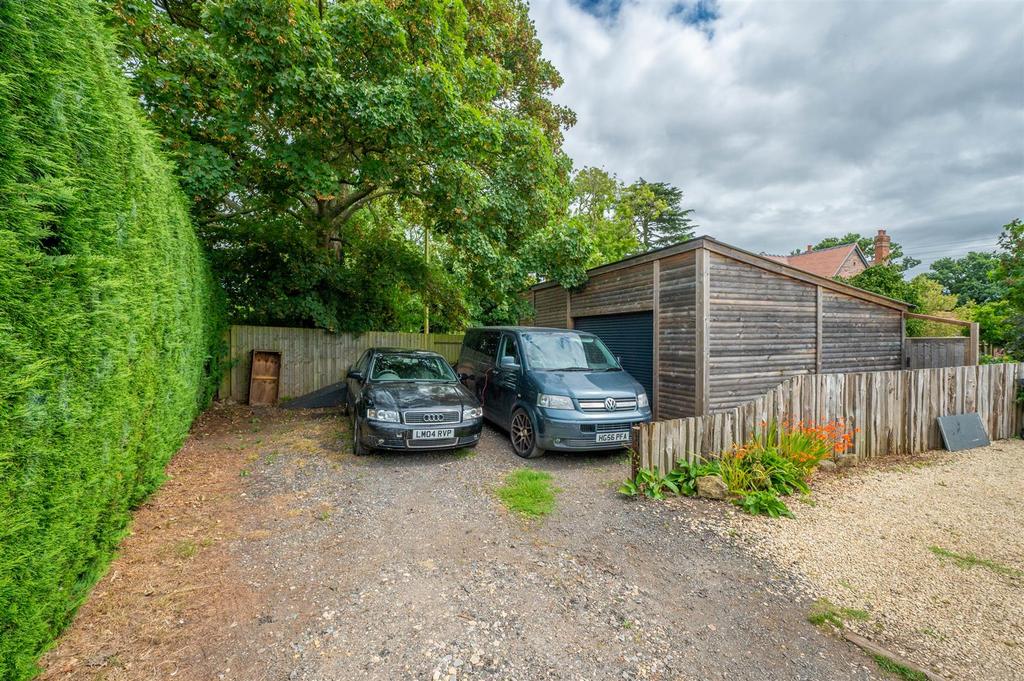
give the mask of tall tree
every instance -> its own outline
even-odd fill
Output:
[[[683,241],[692,237],[696,226],[690,217],[694,210],[682,208],[682,190],[663,182],[648,182],[641,177],[637,182],[625,188],[620,205],[620,214],[632,223],[642,250],[645,251]]]
[[[812,247],[816,250],[848,244],[856,243],[867,257],[870,263],[874,260],[874,236],[863,236],[858,233],[851,232],[839,237],[829,237],[822,240]],[[892,240],[890,247],[889,264],[904,272],[915,267],[922,262],[918,259],[905,255],[901,244]],[[797,254],[803,251],[795,250],[792,254]]]
[[[1006,293],[1006,287],[994,277],[1000,260],[996,253],[978,252],[973,251],[960,258],[944,257],[933,262],[926,276],[940,283],[946,292],[957,296],[959,306],[974,302],[980,304],[1001,299]]]
[[[1019,219],[1016,219],[1005,225],[998,241],[1000,247],[999,260],[994,276],[1006,289],[1005,299],[1012,311],[1009,321],[1015,327],[1015,331],[1008,340],[1006,347],[1017,359],[1024,359],[1024,223]]]
[[[556,70],[540,57],[540,46],[522,0],[376,2],[371,0],[109,0],[124,34],[124,60],[142,102],[167,139],[180,168],[193,213],[225,271],[237,271],[235,280],[225,282],[230,295],[242,280],[254,294],[267,267],[277,274],[263,289],[264,296],[234,297],[236,315],[346,329],[374,324],[358,312],[376,303],[366,298],[392,282],[381,278],[377,287],[362,286],[366,263],[380,262],[392,250],[377,248],[389,239],[409,236],[400,222],[382,237],[380,219],[370,219],[368,207],[386,204],[388,211],[411,211],[437,241],[473,250],[459,255],[489,269],[481,294],[506,306],[531,272],[579,278],[583,262],[573,262],[571,252],[560,260],[569,266],[556,274],[528,255],[546,250],[536,239],[553,238],[555,243],[565,243],[551,226],[562,223],[567,197],[568,160],[560,151],[561,129],[572,121],[571,112],[550,102],[549,94],[561,82]],[[429,287],[423,278],[423,295],[441,306],[450,287]]]
[[[630,221],[624,219],[619,209],[623,188],[622,184],[615,176],[600,168],[585,167],[575,173],[571,182],[572,196],[570,203],[570,218],[577,222],[581,230],[590,237],[593,248],[589,265],[594,266],[619,260],[639,250],[639,243]]]

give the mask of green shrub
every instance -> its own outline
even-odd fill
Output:
[[[636,497],[642,494],[647,497],[659,500],[664,500],[666,490],[678,496],[681,491],[670,477],[671,473],[663,476],[658,468],[640,468],[633,479],[628,479],[619,487],[618,492],[626,496]]]
[[[34,676],[36,658],[59,633],[106,566],[130,519],[130,510],[161,482],[165,463],[186,436],[189,424],[216,388],[220,309],[207,265],[188,217],[186,203],[114,64],[108,36],[89,0],[53,0],[45,2],[0,2],[0,482],[0,679],[22,679]]]
[[[740,498],[736,499],[734,503],[747,513],[754,515],[766,515],[773,518],[782,516],[790,518],[794,517],[787,505],[780,499],[774,491],[756,491],[743,494]]]

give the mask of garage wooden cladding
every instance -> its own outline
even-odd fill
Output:
[[[908,305],[723,244],[709,237],[703,237],[590,270],[587,283],[570,292],[552,282],[540,283],[528,292],[535,311],[532,324],[571,329],[582,318],[652,311],[654,347],[649,348],[654,367],[654,410],[656,419],[687,417],[730,409],[765,393],[788,377],[803,374],[895,370],[905,367],[904,320],[910,314]],[[970,352],[963,353],[959,362],[952,351],[945,354],[932,352],[920,361],[969,363]]]

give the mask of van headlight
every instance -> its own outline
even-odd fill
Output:
[[[482,417],[482,407],[468,408],[468,407],[463,409],[462,415],[462,419],[465,421],[474,420]]]
[[[571,398],[567,396],[553,395],[546,395],[542,393],[538,394],[537,406],[552,409],[573,410],[574,406]]]
[[[399,412],[395,410],[377,409],[367,409],[367,419],[375,421],[396,423],[400,422]]]
[[[646,392],[642,392],[637,395],[637,408],[641,409],[649,407],[649,401]]]

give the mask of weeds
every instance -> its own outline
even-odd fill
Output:
[[[766,515],[773,518],[780,517],[794,518],[793,513],[783,501],[772,491],[755,491],[743,495],[734,502],[745,512],[752,515]]]
[[[929,546],[929,551],[941,559],[948,559],[953,561],[957,566],[967,569],[974,567],[983,567],[996,573],[1014,578],[1024,578],[1024,572],[1001,564],[991,560],[980,558],[972,554],[959,554],[947,549],[937,546]]]
[[[192,557],[197,553],[198,549],[197,545],[193,542],[188,540],[184,540],[175,545],[174,550],[174,554],[181,559],[187,559]]]
[[[831,625],[839,629],[843,629],[845,621],[850,620],[865,621],[870,619],[870,614],[865,610],[837,606],[827,599],[823,598],[816,601],[806,620],[817,626]]]
[[[542,517],[548,515],[554,510],[556,493],[560,491],[551,484],[552,477],[549,473],[526,468],[522,468],[511,472],[506,478],[505,484],[496,490],[497,496],[509,510],[530,517]]]
[[[634,479],[624,481],[617,491],[626,496],[637,496],[642,494],[647,497],[659,500],[664,500],[666,490],[679,496],[680,490],[674,481],[670,479],[671,473],[667,475],[661,475],[657,468],[640,468]]]
[[[871,653],[871,657],[882,671],[899,677],[908,681],[928,681],[928,677],[923,673],[919,671],[911,669],[902,664],[882,655]]]

